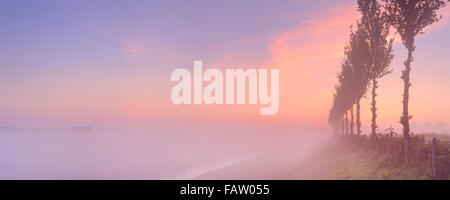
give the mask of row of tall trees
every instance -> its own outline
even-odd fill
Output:
[[[376,143],[377,133],[377,112],[376,101],[378,84],[380,79],[392,72],[390,65],[393,58],[392,49],[393,39],[388,39],[390,27],[393,27],[400,36],[402,41],[408,52],[408,58],[404,63],[405,67],[401,77],[404,83],[403,98],[403,111],[400,121],[403,127],[405,163],[408,164],[408,143],[410,130],[409,123],[410,117],[408,109],[409,97],[411,62],[414,60],[412,54],[415,49],[414,43],[417,36],[423,33],[424,28],[433,23],[438,21],[441,17],[437,15],[436,11],[446,5],[446,1],[438,0],[357,0],[358,10],[361,14],[361,19],[358,20],[355,32],[351,29],[350,39],[345,49],[345,57],[341,65],[341,72],[337,74],[338,82],[335,87],[333,103],[329,116],[329,123],[336,134],[354,134],[354,108],[356,105],[356,130],[357,134],[361,134],[360,101],[366,94],[369,89],[371,97],[371,135]],[[349,112],[350,114],[350,124],[349,121]]]

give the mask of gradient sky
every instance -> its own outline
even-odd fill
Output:
[[[265,124],[288,127],[321,128],[327,127],[327,115],[331,105],[333,89],[343,56],[343,50],[349,35],[349,28],[358,18],[354,0],[231,1],[10,1],[0,1],[0,126],[10,126],[26,128],[59,128],[83,125],[106,128],[149,126],[156,124],[169,126],[175,122],[191,123],[195,126],[201,123],[243,123],[250,127]],[[193,69],[193,60],[202,60],[205,68],[237,68],[280,67],[280,110],[276,116],[259,116],[259,105],[223,105],[219,106],[195,105],[176,106],[170,102],[170,90],[176,83],[170,81],[170,73],[177,68]],[[418,39],[412,65],[411,112],[413,116],[412,123],[423,124],[429,122],[441,128],[450,123],[450,56],[450,8],[446,7],[441,12],[444,16],[443,20],[426,29],[427,33]],[[390,126],[399,126],[398,121],[401,111],[401,95],[403,86],[400,75],[407,54],[402,44],[397,40],[394,50],[393,74],[381,80],[378,103],[380,130]],[[369,100],[365,99],[362,106],[362,119],[365,126],[369,123]]]

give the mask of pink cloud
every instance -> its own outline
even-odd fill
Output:
[[[326,15],[320,16],[304,21],[301,26],[279,36],[271,46],[272,55],[273,55],[272,64],[279,65],[285,67],[291,67],[298,66],[307,61],[338,58],[343,55],[343,46],[344,46],[349,34],[349,28],[356,20],[358,16],[355,6],[342,6],[336,8],[328,9],[319,13],[326,13]]]
[[[146,49],[145,46],[146,46],[146,42],[141,40],[125,40],[124,42],[124,46],[123,50],[125,59],[126,59],[131,62],[135,62],[139,60],[143,55]]]
[[[333,87],[336,82],[336,74],[340,69],[340,63],[342,62],[344,49],[349,37],[351,25],[356,23],[356,19],[360,18],[356,5],[352,4],[319,11],[310,19],[301,22],[299,26],[278,36],[271,45],[272,60],[270,62],[270,66],[276,66],[281,68],[280,76],[280,115],[290,119],[302,120],[311,123],[317,122],[325,125],[331,102]],[[429,27],[425,30],[428,33],[447,28],[450,21],[450,5],[439,11],[444,17],[441,21]],[[395,90],[395,93],[391,95],[384,95],[379,98],[380,106],[400,108],[397,104],[393,103],[399,101],[397,95],[399,90]],[[381,119],[391,116],[395,116],[394,120],[389,118],[390,122],[397,120],[399,111],[392,113],[388,109],[384,109],[383,113],[380,113]],[[392,30],[391,35],[394,39],[396,44],[401,45],[400,37]],[[391,77],[396,80],[396,86],[401,87],[399,76],[396,74]],[[384,94],[389,92],[387,88],[380,88],[379,92]],[[395,97],[395,101],[389,100]],[[364,119],[370,118],[364,115]],[[388,105],[383,102],[390,102]],[[422,37],[430,35],[426,34]]]
[[[314,17],[301,22],[299,26],[278,36],[271,45],[272,60],[270,62],[270,66],[275,66],[280,68],[280,105],[284,105],[280,109],[279,113],[287,119],[292,119],[301,120],[310,124],[317,123],[323,125],[326,121],[332,95],[331,91],[335,83],[335,74],[339,71],[345,44],[347,43],[350,32],[350,26],[355,23],[358,18],[358,13],[354,4],[325,9],[313,14]]]

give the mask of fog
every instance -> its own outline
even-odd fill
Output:
[[[303,159],[317,148],[321,140],[327,137],[327,134],[297,132],[283,133],[272,130],[262,131],[253,131],[232,128],[225,130],[188,132],[177,130],[117,131],[95,130],[46,131],[32,130],[0,130],[0,179],[276,179],[285,178]]]

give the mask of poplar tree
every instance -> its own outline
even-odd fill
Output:
[[[403,103],[403,110],[400,122],[403,127],[405,162],[408,165],[408,143],[410,130],[409,121],[412,117],[409,113],[408,107],[409,101],[409,89],[411,86],[410,80],[411,64],[414,59],[412,55],[415,49],[415,41],[417,36],[424,33],[424,28],[438,21],[442,16],[437,15],[436,11],[446,5],[446,2],[441,0],[383,0],[385,3],[384,7],[386,11],[390,24],[395,28],[397,32],[401,37],[403,45],[405,46],[408,52],[408,56],[404,64],[406,69],[402,71],[402,75],[401,77],[404,83],[402,105]]]

